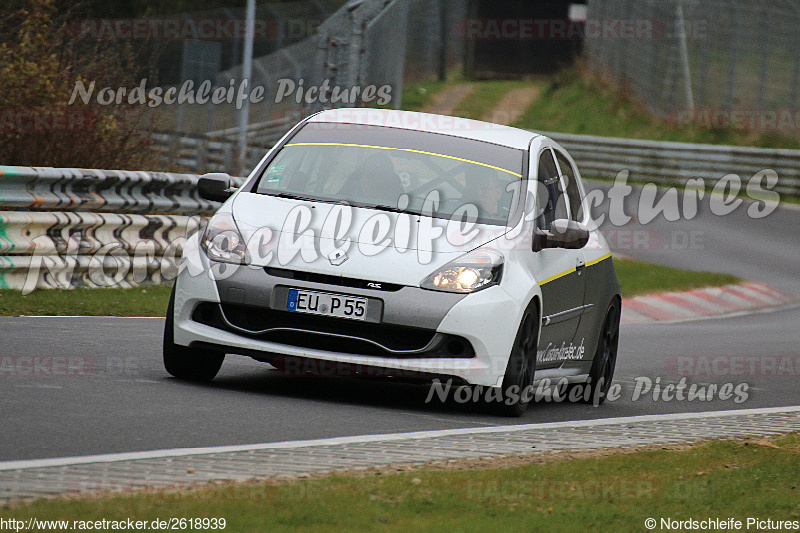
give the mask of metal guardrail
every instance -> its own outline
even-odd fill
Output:
[[[282,118],[265,122],[256,123],[252,123],[247,126],[246,131],[249,143],[258,146],[271,146],[300,119],[300,114],[294,113]],[[211,139],[225,140],[234,142],[238,141],[239,128],[236,127],[207,133],[207,137]]]
[[[200,227],[202,214],[211,213],[219,205],[199,198],[196,187],[198,175],[135,171],[116,171],[87,169],[0,167],[0,289],[69,288],[80,286],[116,286],[125,287],[169,281],[177,272],[176,262],[187,237]],[[240,185],[244,179],[234,177],[234,183]]]
[[[198,175],[156,172],[36,167],[16,167],[0,166],[0,208],[16,210],[22,209],[41,211],[82,211],[128,213],[174,213],[189,215],[212,212],[215,204],[199,197],[196,186]]]
[[[159,132],[151,134],[152,142],[151,146],[164,164],[175,165],[187,171],[196,173],[215,172],[229,172],[238,167],[238,127],[210,132],[205,135],[191,135]],[[250,124],[247,128],[248,143],[246,168],[252,168],[261,159],[268,149],[278,141],[297,121],[299,117],[292,115],[283,118],[267,122]]]
[[[772,169],[778,174],[779,182],[773,190],[782,195],[800,198],[800,150],[774,149],[642,140],[546,132],[541,132],[557,141],[568,150],[577,163],[582,175],[589,177],[613,178],[622,170],[629,170],[631,180],[654,182],[666,186],[684,185],[691,178],[700,178],[714,182],[729,174],[735,174],[746,180],[764,169]]]
[[[99,213],[46,212],[0,212],[0,289],[14,288],[28,291],[38,288],[106,287],[110,286],[127,288],[143,284],[156,284],[172,280],[177,273],[177,264],[187,237],[199,228],[202,219],[198,216],[164,215],[130,215]]]
[[[238,147],[236,142],[224,139],[220,140],[206,136],[188,135],[168,133],[154,133],[150,135],[152,140],[151,148],[157,155],[162,164],[177,167],[183,171],[195,173],[218,172],[229,172],[238,167]],[[250,145],[246,153],[247,163],[251,168],[265,155],[266,148]]]

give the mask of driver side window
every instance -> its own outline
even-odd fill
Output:
[[[538,169],[538,211],[542,213],[537,219],[537,225],[540,229],[549,230],[553,221],[557,219],[565,219],[569,217],[559,175],[552,152],[548,147],[540,155]]]
[[[561,172],[563,182],[566,184],[566,192],[569,199],[570,211],[571,219],[578,222],[582,222],[584,218],[582,206],[582,200],[573,168],[571,164],[563,154],[556,150],[556,156]]]

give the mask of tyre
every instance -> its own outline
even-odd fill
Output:
[[[168,306],[163,339],[163,360],[165,368],[169,374],[180,379],[194,381],[210,381],[216,376],[223,362],[225,354],[211,351],[195,349],[174,344],[174,308],[175,288],[173,287]]]
[[[526,411],[533,396],[532,388],[529,395],[522,394],[533,384],[534,378],[540,321],[538,304],[534,301],[526,308],[516,335],[507,366],[500,395],[502,402],[493,402],[492,407],[495,412],[504,416],[520,417]]]
[[[612,383],[616,363],[618,346],[620,318],[620,302],[615,299],[609,307],[598,339],[597,347],[590,371],[588,385],[592,388],[589,397],[581,400],[586,403],[592,403],[596,401],[598,405],[603,404],[607,393]]]

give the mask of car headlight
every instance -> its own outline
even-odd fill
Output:
[[[211,218],[204,231],[201,241],[201,247],[211,260],[227,263],[242,264],[246,263],[246,244],[230,213],[218,213]]]
[[[458,258],[446,264],[432,273],[419,284],[422,288],[441,291],[461,293],[468,293],[477,291],[499,283],[501,278],[504,261],[502,254],[488,250],[476,250]]]

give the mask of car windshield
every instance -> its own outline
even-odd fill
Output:
[[[312,123],[307,125],[285,145],[262,173],[255,191],[259,193],[329,202],[341,202],[356,206],[395,210],[444,218],[464,218],[487,224],[502,225],[506,224],[515,201],[522,173],[523,151],[490,143],[446,135],[395,128],[341,124]]]

